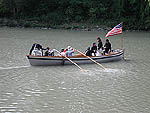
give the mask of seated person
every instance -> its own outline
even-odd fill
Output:
[[[96,56],[97,50],[97,48],[96,43],[93,43],[93,45],[91,49],[91,52],[95,54],[93,55]]]
[[[33,49],[34,51],[36,47],[38,49],[36,50],[41,50],[43,56],[43,50],[47,50],[41,47],[43,46],[37,43],[34,43],[31,48],[30,51],[29,55],[30,54],[31,56]]]
[[[65,52],[66,56],[73,56],[72,53],[74,53],[74,50],[69,46],[68,45],[68,50]]]
[[[92,50],[91,52],[90,48],[89,46],[85,52],[85,55],[88,56],[92,56]]]
[[[32,55],[37,56],[42,56],[42,52],[37,48],[36,48],[32,51]]]
[[[64,53],[65,53],[69,50],[68,49],[69,48],[64,49]]]
[[[62,47],[60,54],[61,56],[65,56],[65,53],[63,48]]]
[[[51,50],[48,46],[47,49],[45,53],[45,56],[54,56],[54,50]]]

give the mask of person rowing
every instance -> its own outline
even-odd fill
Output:
[[[68,46],[68,50],[65,52],[66,56],[74,56],[71,54],[75,52],[74,51],[71,47],[72,46]]]
[[[89,46],[85,52],[85,55],[88,56],[92,56],[92,52],[90,48]]]
[[[61,56],[65,56],[65,53],[64,50],[65,52],[64,48],[62,48],[59,55]]]
[[[93,43],[93,45],[91,49],[91,51],[94,55],[95,56],[96,56],[97,50],[97,48],[96,43]]]
[[[53,49],[51,50],[48,46],[47,49],[45,53],[45,56],[54,56],[54,50]]]
[[[62,57],[64,57],[73,64],[78,67],[81,71],[86,72],[88,71],[86,70],[85,70],[78,65],[78,64],[74,62],[69,58],[65,55]],[[62,56],[61,53],[62,52],[64,51],[59,52],[59,51],[55,49],[55,51],[59,53],[60,56]],[[62,50],[64,50],[63,48]]]

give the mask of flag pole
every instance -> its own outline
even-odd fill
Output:
[[[122,31],[121,38],[121,49],[123,49],[123,33]],[[122,26],[123,29],[123,22],[121,22]]]
[[[123,32],[121,35],[121,49],[123,49]]]

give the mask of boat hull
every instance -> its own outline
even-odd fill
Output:
[[[27,55],[27,59],[28,58],[31,65],[36,66],[47,66],[62,65],[67,65],[72,64],[69,60],[63,57],[59,56],[47,56],[49,57],[43,56],[35,56]],[[100,63],[107,62],[122,60],[124,57],[124,50],[118,50],[116,53],[108,55],[100,56],[92,56],[91,58],[96,61]],[[73,57],[69,57],[72,61],[78,64],[86,64],[95,63],[92,61],[88,58],[84,56],[79,57],[78,55],[77,57],[75,56]]]

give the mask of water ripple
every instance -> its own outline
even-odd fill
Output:
[[[0,67],[0,70],[6,70],[13,69],[26,68],[31,66],[15,66],[13,67]]]

